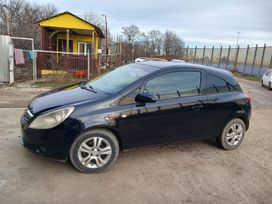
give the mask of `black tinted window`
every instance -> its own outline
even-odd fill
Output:
[[[119,105],[124,105],[133,104],[135,103],[135,99],[136,95],[140,93],[141,89],[142,88],[138,88],[136,89],[126,96],[120,100]]]
[[[176,97],[189,96],[198,95],[200,90],[201,73],[199,72],[187,72],[183,71],[185,72],[178,72],[168,73],[157,77],[147,82],[144,91],[148,92],[152,94],[159,99],[176,98]]]
[[[206,75],[207,79],[205,93],[209,94],[216,93],[222,93],[231,91],[235,91],[235,87],[234,87],[230,85],[224,80],[216,76],[209,74]]]

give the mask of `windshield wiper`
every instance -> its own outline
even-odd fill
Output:
[[[97,91],[90,85],[86,85],[86,81],[82,81],[80,84],[80,87],[86,90],[93,91],[91,92],[97,93]]]

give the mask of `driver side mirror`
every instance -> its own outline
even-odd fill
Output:
[[[135,100],[136,102],[141,103],[152,103],[156,102],[156,100],[155,96],[147,92],[146,92],[136,95]]]

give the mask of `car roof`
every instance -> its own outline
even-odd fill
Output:
[[[223,78],[227,81],[232,84],[237,84],[236,80],[234,79],[233,74],[229,71],[218,68],[202,65],[197,64],[185,63],[176,62],[168,61],[147,61],[143,62],[140,62],[136,64],[144,67],[148,66],[155,67],[158,69],[165,69],[178,68],[198,69],[205,70],[205,71],[216,75]]]

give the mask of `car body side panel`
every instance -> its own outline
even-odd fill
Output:
[[[208,132],[210,135],[210,137],[215,137],[219,135],[222,131],[226,124],[227,123],[231,120],[235,118],[243,118],[247,126],[248,121],[246,119],[250,114],[251,108],[249,107],[247,111],[246,109],[247,103],[244,94],[243,94],[239,92],[227,92],[229,93],[213,94],[207,95],[208,98],[206,102],[207,111],[209,112],[206,119],[207,124],[205,132]]]
[[[186,140],[192,140],[201,138],[204,135],[200,134],[203,132],[205,118],[207,113],[203,110],[202,101],[206,96],[194,96],[192,97],[188,97],[165,100],[158,101],[154,103],[150,103],[143,106],[137,107],[137,104],[132,106],[132,116],[130,144],[131,147],[151,145],[172,142]]]

